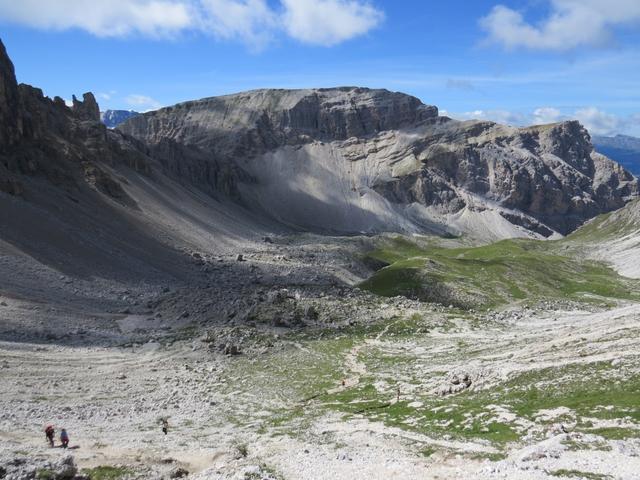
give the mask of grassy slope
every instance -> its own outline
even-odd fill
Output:
[[[380,248],[367,254],[370,258],[389,263],[360,286],[382,296],[403,295],[428,301],[434,301],[466,308],[476,307],[487,308],[519,300],[562,299],[589,301],[595,297],[621,299],[640,299],[636,283],[620,276],[603,264],[578,258],[567,253],[561,242],[538,241],[517,239],[501,241],[487,246],[458,248],[421,247],[403,238],[398,238],[386,241]]]
[[[570,245],[578,243],[589,244],[595,244],[622,237],[640,231],[640,200],[636,200],[628,204],[622,209],[598,216],[568,236],[564,242]]]
[[[640,424],[640,376],[612,367],[610,362],[579,363],[550,368],[536,369],[514,375],[488,389],[460,393],[443,397],[435,395],[424,383],[431,378],[442,378],[447,372],[423,369],[420,357],[413,354],[411,349],[402,351],[395,348],[405,341],[428,345],[433,341],[442,342],[446,324],[435,324],[428,318],[391,319],[387,324],[353,328],[339,334],[329,332],[297,338],[295,343],[301,347],[270,353],[257,362],[238,362],[235,372],[241,377],[249,376],[265,383],[257,385],[266,399],[276,395],[281,400],[261,407],[271,411],[260,431],[296,435],[304,431],[318,418],[329,412],[337,413],[347,418],[363,418],[434,438],[484,441],[502,451],[508,443],[520,440],[527,430],[519,422],[501,420],[496,415],[496,405],[516,415],[518,419],[544,426],[559,420],[538,420],[539,411],[564,407],[571,409],[571,417],[565,420],[577,431],[597,434],[602,437],[614,439],[638,437],[640,430],[623,426],[595,428],[592,419],[608,420],[623,419],[635,425]],[[355,386],[343,389],[334,389],[346,375],[344,360],[355,345],[364,345],[364,340],[378,337],[381,331],[386,344],[365,346],[358,355],[358,361],[366,366],[366,371]],[[413,393],[395,402],[397,382],[414,385]],[[461,351],[459,355],[475,355],[468,351]],[[228,382],[237,389],[238,380]]]

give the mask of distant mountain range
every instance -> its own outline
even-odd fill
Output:
[[[109,128],[114,128],[116,127],[128,119],[135,116],[139,115],[139,112],[134,111],[130,110],[107,110],[100,113],[100,118],[102,122]]]
[[[624,135],[617,135],[612,137],[600,136],[594,136],[592,139],[596,151],[614,160],[622,165],[635,175],[640,177],[640,138]]]

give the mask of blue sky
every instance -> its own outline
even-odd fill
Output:
[[[186,100],[264,87],[289,88],[352,85],[386,88],[409,93],[457,118],[486,118],[513,124],[542,123],[577,117],[595,134],[640,133],[640,0],[446,0],[179,0],[0,0],[0,34],[14,62],[19,81],[42,87],[47,95],[70,96],[93,90],[102,108],[147,110]]]

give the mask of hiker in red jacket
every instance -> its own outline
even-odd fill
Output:
[[[50,447],[54,447],[54,441],[55,431],[53,426],[51,425],[47,425],[45,429],[45,432],[46,438],[50,445]]]

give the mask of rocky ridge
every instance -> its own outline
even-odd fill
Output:
[[[225,184],[232,186],[242,204],[268,212],[279,220],[303,228],[340,231],[376,231],[425,231],[435,223],[456,224],[453,215],[490,210],[499,212],[502,218],[545,236],[558,232],[566,234],[596,214],[617,209],[638,194],[638,183],[630,173],[593,150],[588,132],[576,121],[520,129],[481,121],[458,122],[438,115],[437,107],[425,105],[414,97],[393,92],[352,87],[328,89],[294,90],[259,90],[183,103],[132,118],[118,128],[148,145],[151,155],[162,157],[176,168],[182,163],[226,164]],[[354,211],[352,217],[330,224],[346,210]],[[297,211],[288,205],[293,202],[303,206]],[[330,216],[321,214],[326,209],[334,210]]]
[[[588,133],[577,121],[519,129],[488,122],[459,122],[438,115],[438,109],[402,93],[354,87],[299,90],[261,90],[188,102],[133,117],[113,130],[100,123],[100,111],[93,95],[88,92],[69,109],[61,98],[48,99],[38,88],[17,84],[14,69],[2,45],[0,68],[2,109],[0,147],[0,190],[15,196],[25,196],[25,177],[42,178],[71,192],[83,183],[124,205],[136,205],[122,182],[111,170],[121,164],[153,179],[153,170],[202,191],[217,201],[230,200],[250,213],[285,226],[324,233],[395,232],[452,234],[490,232],[488,239],[514,236],[567,234],[593,216],[616,209],[638,195],[638,182],[628,171],[593,150]]]
[[[48,181],[71,192],[77,190],[80,183],[85,183],[115,199],[124,202],[128,201],[120,183],[108,173],[108,166],[124,163],[144,175],[150,173],[149,160],[132,139],[126,139],[120,132],[108,131],[99,121],[99,107],[92,93],[84,93],[82,102],[73,95],[73,107],[68,107],[62,98],[56,96],[53,100],[44,96],[41,90],[25,84],[17,84],[13,66],[6,53],[4,46],[0,42],[0,84],[4,86],[0,92],[0,161],[0,191],[19,196],[25,194],[24,177],[43,177]]]

